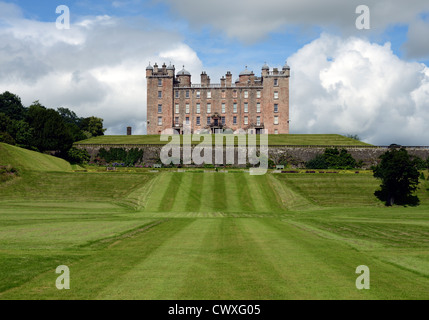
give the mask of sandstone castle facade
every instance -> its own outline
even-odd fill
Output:
[[[240,73],[239,77],[233,84],[231,72],[227,72],[225,76],[220,79],[220,84],[211,84],[210,79],[206,72],[201,72],[201,84],[191,84],[191,74],[183,68],[176,74],[175,66],[163,64],[161,68],[155,63],[154,67],[150,65],[146,68],[147,88],[147,134],[154,135],[164,133],[170,134],[203,133],[215,133],[220,132],[239,133],[244,130],[251,134],[257,134],[265,132],[272,134],[289,134],[289,88],[290,68],[287,64],[280,70],[276,68],[272,70],[265,64],[262,68],[261,77],[256,76],[253,72],[246,69]]]

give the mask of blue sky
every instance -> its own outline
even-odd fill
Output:
[[[231,71],[234,77],[247,66],[258,74],[265,61],[271,67],[281,67],[287,59],[292,69],[291,88],[291,133],[328,133],[357,134],[366,141],[379,144],[389,144],[392,140],[406,144],[427,144],[429,116],[427,101],[429,97],[429,41],[425,40],[429,31],[429,2],[417,0],[366,0],[370,13],[371,30],[358,30],[354,24],[358,16],[354,9],[363,2],[355,0],[298,1],[212,0],[134,0],[58,1],[0,0],[0,87],[0,91],[8,90],[20,95],[26,105],[37,99],[50,108],[69,107],[81,115],[96,115],[103,118],[110,134],[122,134],[126,125],[132,125],[137,133],[145,133],[146,101],[144,70],[147,63],[174,63],[177,69],[184,65],[193,75],[193,82],[199,82],[200,71],[207,71],[215,84],[226,71]],[[58,15],[55,10],[58,5],[68,5],[71,15],[71,30],[57,30],[54,25]]]

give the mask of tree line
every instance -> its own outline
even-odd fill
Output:
[[[77,157],[82,156],[72,148],[74,142],[80,141],[93,137],[103,135],[106,129],[103,128],[103,119],[92,116],[87,118],[79,117],[70,109],[61,107],[56,110],[45,107],[38,101],[33,102],[29,107],[23,106],[20,97],[7,91],[0,95],[0,142],[4,142],[9,144],[36,151],[43,152],[52,152],[57,156],[73,161],[73,157]]]

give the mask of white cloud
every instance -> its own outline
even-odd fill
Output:
[[[429,11],[429,2],[425,0],[413,0],[409,1],[397,0],[367,0],[363,4],[361,0],[327,0],[323,1],[305,0],[285,0],[281,1],[275,0],[238,0],[234,1],[226,0],[183,0],[179,1],[171,0],[162,0],[172,6],[172,12],[177,13],[189,20],[195,28],[204,25],[211,25],[218,31],[224,32],[227,36],[240,39],[245,42],[253,42],[263,39],[268,33],[276,31],[280,28],[297,26],[305,29],[313,27],[334,28],[348,34],[359,32],[356,28],[355,22],[359,15],[355,11],[358,6],[364,4],[370,8],[371,16],[371,30],[380,33],[388,26],[397,23],[409,23],[415,20],[420,12]]]
[[[0,28],[0,92],[9,91],[19,95],[27,106],[37,99],[48,108],[68,107],[80,116],[97,116],[105,119],[104,124],[108,129],[107,134],[124,134],[127,126],[131,125],[135,134],[146,134],[146,85],[145,70],[149,61],[161,63],[165,62],[180,65],[186,64],[188,70],[194,72],[201,69],[201,62],[194,51],[188,46],[182,43],[181,36],[176,33],[150,28],[140,21],[133,21],[106,16],[94,17],[86,17],[72,24],[70,30],[57,30],[54,23],[38,22],[20,17],[15,5],[6,8],[15,12],[16,18],[9,20],[7,25]]]
[[[292,133],[330,133],[357,134],[370,143],[381,144],[399,143],[406,145],[429,145],[429,70],[424,64],[405,62],[392,53],[389,42],[383,46],[356,38],[342,39],[325,33],[318,39],[302,48],[289,59],[292,70],[291,85],[291,123]]]

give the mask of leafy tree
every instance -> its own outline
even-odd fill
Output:
[[[306,168],[311,169],[328,169],[328,165],[327,163],[324,155],[317,155],[316,157],[306,163]]]
[[[428,168],[428,162],[417,156],[414,156],[413,159],[415,161],[417,169],[420,170],[424,170]]]
[[[27,119],[30,126],[33,130],[32,143],[30,143],[41,151],[60,151],[60,153],[66,153],[71,148],[73,141],[73,137],[69,129],[63,119],[58,112],[52,109],[47,109],[37,101],[33,105],[29,107],[27,114]]]
[[[67,152],[67,159],[70,163],[75,164],[81,164],[86,163],[90,160],[90,156],[86,150],[80,149],[73,147]]]
[[[412,195],[417,189],[419,182],[419,176],[420,176],[415,158],[409,155],[405,148],[398,149],[392,149],[380,156],[381,161],[374,169],[374,177],[382,180],[381,190],[376,191],[375,194],[380,200],[385,201],[387,206],[391,206],[396,203],[405,205],[406,204],[417,205],[419,201],[418,197]]]
[[[106,130],[106,129],[103,128],[103,119],[95,117],[90,117],[83,119],[81,123],[81,129],[84,131],[88,132],[90,135],[90,137],[102,136]]]
[[[346,137],[356,140],[360,141],[361,140],[359,136],[356,134],[347,134]]]
[[[23,120],[25,117],[26,110],[23,106],[21,100],[18,96],[7,91],[2,94],[0,94],[0,113],[3,113],[8,116],[12,119],[17,120]]]
[[[67,108],[65,108],[59,107],[61,108],[57,108],[57,111],[64,120],[67,123],[74,124],[78,126],[80,125],[83,120],[83,118],[79,118],[74,111],[71,110]]]
[[[6,143],[8,144],[15,145],[15,141],[11,135],[9,133],[5,132],[0,132],[0,142]]]
[[[0,113],[0,132],[8,132],[10,131],[12,126],[12,122],[11,118],[4,113]]]
[[[31,147],[31,143],[33,136],[33,131],[34,131],[26,121],[22,120],[16,120],[12,122],[12,134],[15,139],[17,144],[21,147],[29,148]]]

